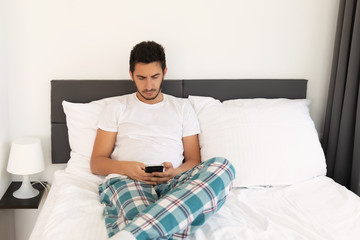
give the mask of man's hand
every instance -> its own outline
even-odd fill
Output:
[[[180,169],[174,168],[171,162],[166,162],[162,163],[165,169],[165,171],[163,172],[153,172],[152,175],[153,176],[152,180],[155,180],[157,184],[159,184],[167,181],[171,179],[182,172]]]
[[[155,177],[150,173],[146,173],[145,170],[146,165],[144,163],[132,161],[121,161],[121,168],[125,175],[134,180],[137,180],[148,184],[155,185],[159,182],[157,182],[157,177]]]
[[[155,177],[157,178],[152,181],[156,181],[159,184],[167,181],[171,179],[177,175],[190,169],[194,167],[199,164],[201,160],[200,154],[200,150],[198,136],[197,134],[195,135],[187,136],[182,139],[184,148],[184,163],[177,168],[174,168],[171,162],[164,162],[163,164],[165,168],[165,172],[154,172],[151,174]]]

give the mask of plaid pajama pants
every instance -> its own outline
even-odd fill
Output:
[[[154,186],[124,177],[111,178],[99,186],[100,200],[104,205],[104,210],[105,222],[109,237],[111,237],[121,230],[125,230],[132,233],[138,239],[182,239],[186,238],[197,230],[211,216],[220,209],[232,187],[232,183],[235,177],[235,172],[234,168],[228,160],[224,158],[217,157],[206,161],[164,183]]]

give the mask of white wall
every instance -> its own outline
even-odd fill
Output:
[[[163,44],[167,50],[168,72],[167,78],[304,78],[309,80],[308,97],[313,100],[311,111],[318,130],[322,132],[337,14],[338,0],[279,0],[189,1],[126,1],[64,0],[52,1],[8,0],[7,12],[9,69],[10,135],[11,139],[25,135],[38,136],[42,138],[47,158],[50,164],[50,79],[115,79],[128,78],[128,55],[132,46],[141,40],[154,40]],[[51,174],[45,174],[44,178],[51,178]]]
[[[5,51],[6,47],[5,36],[5,19],[4,15],[5,11],[5,6],[4,1],[0,1],[0,200],[3,195],[8,187],[10,181],[10,177],[6,170],[8,156],[9,150],[9,117],[8,100],[7,69],[7,64]],[[14,239],[14,211],[10,209],[2,209],[0,212],[0,238],[10,240]]]
[[[10,135],[11,139],[28,135],[41,137],[49,169],[41,176],[51,181],[53,170],[64,166],[50,165],[50,79],[121,79],[128,78],[128,56],[133,45],[143,40],[156,40],[166,47],[168,67],[167,78],[304,78],[309,80],[308,89],[308,97],[313,100],[311,113],[320,135],[323,127],[325,109],[336,23],[338,0],[234,0],[230,1],[192,0],[179,1],[157,0],[151,1],[141,0],[135,1],[59,0],[55,1],[7,0],[8,49],[8,59]]]
[[[0,1],[0,198],[2,197],[8,186],[10,182],[10,176],[6,171],[7,161],[9,149],[9,120],[8,97],[7,71],[7,64],[5,51],[6,47],[5,38],[5,23],[4,12],[5,6],[4,2]]]
[[[301,78],[308,79],[308,98],[312,99],[311,113],[320,134],[323,128],[339,0],[193,0],[174,1],[164,0],[138,0],[132,1],[110,0],[106,1],[90,0],[6,0],[7,49],[7,70],[8,98],[1,92],[0,106],[1,116],[8,111],[10,120],[1,118],[0,130],[6,130],[9,124],[9,137],[5,141],[24,136],[36,136],[41,137],[47,163],[47,170],[39,176],[51,182],[54,170],[65,167],[62,165],[50,165],[50,79],[128,79],[128,58],[131,47],[142,40],[154,40],[164,45],[167,55],[168,70],[167,77],[173,79],[200,78]],[[8,100],[9,110],[3,100]]]

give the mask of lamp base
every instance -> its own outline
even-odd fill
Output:
[[[25,199],[32,198],[38,195],[39,193],[39,191],[38,190],[33,188],[30,182],[28,174],[23,176],[23,181],[21,187],[13,193],[13,196],[16,198],[21,199]]]

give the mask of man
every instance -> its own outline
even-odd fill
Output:
[[[106,180],[99,188],[101,202],[105,205],[104,212],[108,235],[114,239],[185,239],[199,227],[222,206],[231,188],[235,173],[231,164],[225,158],[214,158],[201,163],[200,150],[198,136],[200,130],[196,114],[188,101],[165,94],[161,92],[162,86],[167,70],[164,50],[162,46],[154,42],[141,42],[132,49],[130,56],[130,76],[137,89],[136,93],[123,96],[107,106],[99,120],[99,127],[95,141],[90,164],[92,173],[107,176]],[[146,173],[145,169],[147,164],[161,164],[165,167],[163,172]]]

